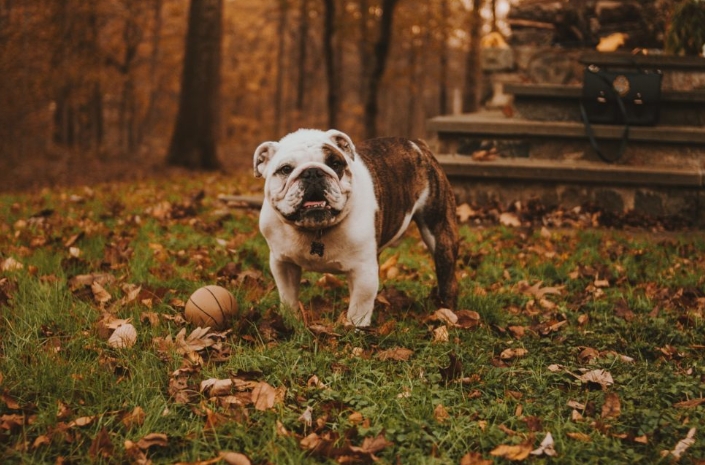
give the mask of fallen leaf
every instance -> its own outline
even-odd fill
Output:
[[[548,456],[553,457],[557,455],[557,453],[554,448],[554,441],[550,432],[548,432],[538,448],[532,451],[531,450],[531,455],[535,455],[537,456],[544,455]]]
[[[696,432],[696,428],[691,428],[684,439],[680,440],[672,451],[670,451],[670,455],[674,456],[676,459],[680,459],[687,449],[695,443],[694,437]]]
[[[492,460],[485,460],[480,453],[474,452],[469,452],[461,458],[460,465],[493,465],[494,461]]]
[[[334,275],[329,273],[325,273],[316,283],[317,286],[326,289],[338,289],[344,286],[344,284],[341,279]]]
[[[298,421],[303,422],[307,427],[311,427],[313,422],[312,415],[313,410],[311,406],[307,406],[305,411],[299,416]]]
[[[104,288],[98,281],[94,281],[91,285],[91,289],[95,301],[100,304],[103,305],[108,302],[113,298]]]
[[[478,312],[470,310],[459,310],[455,312],[455,313],[458,318],[458,320],[455,326],[462,329],[468,329],[476,327],[480,325],[481,318]]]
[[[694,408],[700,405],[705,403],[705,398],[698,398],[689,400],[685,401],[682,401],[675,404],[674,403],[674,407],[679,408]]]
[[[375,356],[380,360],[385,361],[389,360],[398,361],[408,361],[413,354],[413,350],[405,348],[392,348],[380,352]]]
[[[512,336],[518,339],[524,337],[526,328],[522,326],[510,326],[506,329],[512,334]]]
[[[450,415],[442,404],[438,404],[434,410],[434,418],[438,423],[442,423],[449,418],[450,418]]]
[[[605,400],[602,409],[601,414],[601,418],[605,419],[612,418],[618,418],[620,414],[621,410],[621,406],[619,398],[616,393],[609,392],[605,394]]]
[[[146,414],[140,406],[136,406],[131,412],[126,414],[122,417],[121,422],[127,429],[131,429],[134,426],[143,426],[146,416]]]
[[[456,207],[456,215],[460,223],[465,223],[471,218],[477,215],[477,212],[470,207],[466,202]]]
[[[168,447],[168,438],[166,434],[160,433],[150,433],[145,436],[139,440],[136,444],[140,449],[145,450],[155,446],[160,447]]]
[[[521,223],[517,215],[513,213],[509,212],[504,212],[500,214],[499,221],[501,225],[512,227],[520,227]]]
[[[583,442],[591,442],[591,440],[590,436],[584,433],[576,432],[570,432],[566,435],[572,439],[577,440]]]
[[[490,455],[503,458],[512,461],[523,461],[529,456],[533,448],[529,442],[513,445],[501,445],[497,447],[490,452]]]
[[[228,395],[232,392],[233,382],[231,379],[223,379],[209,378],[211,379],[203,380],[200,384],[200,392],[209,397],[213,397],[224,396]]]
[[[441,326],[433,330],[433,342],[436,343],[441,343],[448,342],[449,340],[449,335],[447,327],[444,325]]]
[[[384,433],[380,433],[380,434],[374,437],[368,437],[364,438],[362,445],[358,447],[354,446],[350,446],[350,451],[358,453],[368,456],[374,461],[376,461],[374,454],[380,451],[389,446],[393,445],[393,443],[386,440]]]
[[[502,351],[500,355],[500,359],[505,360],[509,360],[522,357],[528,354],[528,350],[523,348],[518,348],[514,349],[510,348]]]
[[[276,399],[276,391],[274,387],[265,382],[259,382],[252,391],[251,397],[256,409],[262,411],[268,410],[274,407]]]
[[[23,269],[24,265],[12,257],[8,257],[7,259],[3,260],[0,266],[0,270],[8,272],[17,271]]]
[[[249,458],[243,454],[239,453],[222,451],[219,454],[219,458],[223,460],[226,464],[231,465],[251,465],[251,462]]]
[[[95,458],[103,458],[107,459],[112,457],[114,453],[114,446],[107,428],[103,427],[98,433],[91,443],[89,450],[89,456]]]
[[[447,308],[439,309],[431,315],[430,319],[437,320],[449,325],[454,326],[458,321],[458,316],[451,310]]]
[[[602,369],[598,369],[587,372],[580,376],[574,375],[580,380],[585,383],[592,383],[599,384],[603,389],[615,383],[611,375],[608,371]]]

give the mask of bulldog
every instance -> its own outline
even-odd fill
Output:
[[[398,138],[381,138],[364,141],[356,146],[348,135],[337,130],[326,131],[301,129],[277,141],[263,142],[255,151],[253,160],[255,177],[264,177],[264,201],[259,220],[259,227],[270,249],[270,268],[276,283],[282,305],[297,309],[302,270],[342,274],[347,276],[350,298],[347,320],[358,328],[370,325],[379,283],[379,253],[403,234],[412,220],[416,223],[423,239],[434,259],[437,282],[437,304],[455,309],[458,289],[455,266],[458,250],[458,235],[455,200],[450,184],[431,151],[423,141]]]

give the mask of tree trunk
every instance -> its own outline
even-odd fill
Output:
[[[449,16],[449,7],[448,0],[441,0],[441,26],[442,32],[439,59],[439,114],[448,114],[448,101],[447,88],[449,59],[448,44],[449,37],[448,30],[449,26],[448,22]]]
[[[370,54],[369,44],[368,40],[369,36],[369,27],[368,23],[369,19],[369,0],[359,0],[359,7],[361,16],[359,26],[359,33],[360,37],[358,49],[359,49],[359,69],[360,73],[359,78],[360,91],[359,89],[360,101],[363,105],[366,100],[366,96],[368,85]]]
[[[199,169],[216,169],[220,165],[217,154],[220,72],[222,41],[223,0],[191,0],[187,30],[178,114],[167,157],[167,164]]]
[[[149,97],[143,123],[138,129],[137,140],[138,146],[142,141],[145,134],[151,131],[154,124],[154,116],[158,93],[157,74],[158,61],[160,56],[160,44],[162,25],[161,11],[162,9],[162,0],[153,0],[152,12],[153,16],[153,21],[151,41],[151,48],[149,66]]]
[[[368,82],[368,86],[364,110],[364,117],[365,135],[367,139],[377,137],[377,131],[376,122],[379,109],[378,96],[379,90],[386,66],[391,43],[393,17],[396,5],[399,0],[383,0],[382,5],[383,10],[380,22],[380,28],[378,37],[374,47],[373,63]]]
[[[338,124],[338,116],[340,92],[339,85],[339,80],[336,74],[334,42],[336,14],[335,7],[335,0],[324,0],[324,26],[323,37],[325,62],[328,90],[327,98],[328,116],[328,128],[337,128]]]
[[[301,0],[299,18],[298,45],[298,70],[296,92],[295,107],[300,117],[303,112],[306,88],[306,71],[308,43],[309,18],[308,11],[309,5],[308,0]]]
[[[281,131],[283,117],[284,95],[284,78],[286,62],[286,29],[288,18],[288,4],[287,0],[279,0],[279,13],[278,36],[277,69],[274,108],[275,108],[274,125],[274,138],[278,139],[282,136]]]
[[[479,111],[481,103],[481,97],[483,78],[481,63],[481,44],[482,22],[481,9],[483,5],[483,0],[473,0],[473,9],[470,16],[470,23],[469,27],[470,39],[470,47],[466,58],[465,81],[465,85],[463,94],[463,112],[470,113]]]

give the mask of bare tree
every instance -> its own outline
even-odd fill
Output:
[[[482,85],[481,48],[482,18],[481,13],[481,9],[483,5],[483,0],[473,0],[473,8],[470,14],[469,28],[470,42],[470,46],[466,61],[465,74],[465,83],[463,95],[463,112],[475,112],[480,109]]]
[[[219,166],[217,154],[220,72],[222,41],[223,0],[191,0],[189,14],[178,114],[167,157],[167,164],[193,168],[214,169]]]
[[[299,22],[298,39],[298,69],[296,91],[295,108],[299,115],[303,114],[306,87],[306,74],[308,42],[309,20],[309,0],[300,0]]]
[[[374,47],[373,62],[368,80],[368,86],[365,98],[364,111],[364,120],[365,136],[368,138],[373,138],[377,136],[377,117],[379,110],[378,94],[382,79],[386,66],[391,44],[392,27],[395,8],[399,0],[382,0],[382,14],[379,27],[379,33]]]
[[[327,96],[328,118],[328,128],[336,128],[338,123],[338,114],[340,102],[340,79],[336,72],[336,66],[334,43],[336,28],[336,10],[335,8],[336,0],[324,0],[324,24],[323,39],[325,62],[326,74],[328,87]]]
[[[448,31],[449,7],[448,0],[441,0],[440,4],[441,40],[439,58],[439,85],[438,89],[439,101],[439,114],[448,114],[448,98],[447,93],[449,58],[448,45],[449,35]]]

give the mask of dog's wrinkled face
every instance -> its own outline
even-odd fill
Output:
[[[254,167],[255,177],[265,177],[265,201],[269,202],[284,220],[299,227],[312,230],[330,227],[340,222],[347,214],[347,206],[352,187],[352,172],[349,165],[355,160],[355,149],[350,137],[339,131],[300,130],[285,137],[278,142],[265,142],[258,147],[254,155]]]

